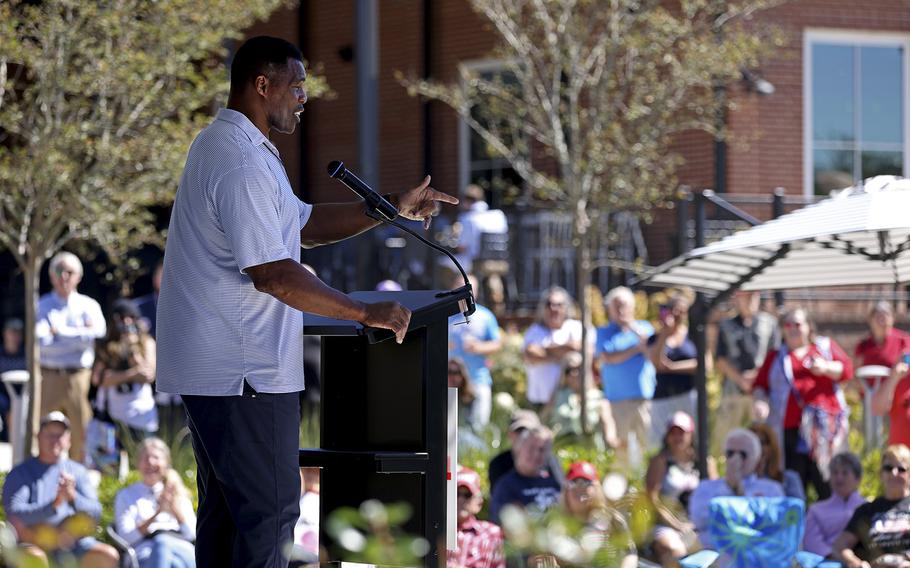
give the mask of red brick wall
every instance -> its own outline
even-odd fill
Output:
[[[789,194],[802,194],[803,188],[803,31],[808,28],[823,28],[868,31],[910,32],[910,2],[903,0],[796,0],[773,9],[757,17],[760,26],[775,25],[785,34],[788,43],[761,67],[761,75],[775,86],[775,94],[765,97],[750,93],[738,99],[741,110],[730,115],[731,128],[738,138],[754,133],[758,138],[744,147],[730,146],[728,176],[730,191],[738,193],[767,193],[779,186],[786,188]]]
[[[433,175],[433,186],[446,192],[458,193],[458,122],[454,111],[438,103],[432,103],[432,166],[430,172],[423,172],[423,102],[409,95],[394,77],[396,71],[419,76],[423,70],[423,2],[416,0],[386,0],[379,3],[380,65],[378,81],[380,144],[380,191],[394,191],[417,185],[426,173]],[[325,164],[334,159],[342,159],[355,170],[358,166],[356,108],[356,45],[354,39],[355,13],[353,0],[341,0],[334,2],[305,2],[302,8],[305,12],[305,36],[302,41],[305,55],[311,63],[324,65],[323,73],[337,96],[332,100],[316,100],[308,104],[304,115],[308,170],[304,193],[313,201],[346,200],[351,198],[347,190],[324,175]],[[482,57],[492,45],[492,36],[482,31],[478,20],[465,2],[432,2],[433,55],[432,68],[440,79],[457,80],[456,65],[460,61]],[[355,60],[343,61],[338,51],[345,46],[353,46]]]
[[[808,27],[910,32],[910,2],[903,0],[793,0],[756,17],[756,26],[774,25],[784,33],[788,43],[761,67],[760,74],[775,86],[775,94],[766,97],[731,89],[738,108],[727,117],[732,136],[728,148],[727,185],[729,193],[768,194],[777,186],[785,187],[789,195],[803,194],[802,32]],[[306,170],[298,183],[297,139],[279,140],[293,182],[301,184],[305,196],[314,201],[349,199],[346,190],[324,175],[325,163],[338,158],[357,168],[356,139],[355,62],[341,59],[339,49],[354,44],[354,0],[302,1],[304,25],[301,46],[310,62],[323,64],[326,78],[337,94],[337,99],[310,102],[302,120]],[[422,0],[383,0],[379,2],[381,51],[379,84],[380,138],[380,186],[387,192],[417,183],[423,176],[422,102],[408,96],[392,75],[397,70],[420,73],[423,67]],[[435,78],[456,81],[458,62],[485,58],[493,46],[494,36],[464,0],[432,1],[432,67]],[[433,186],[457,194],[459,161],[458,122],[454,112],[439,103],[431,103]],[[674,147],[688,160],[679,170],[679,182],[701,189],[714,184],[714,150],[711,136],[692,132],[679,137]],[[672,254],[671,245],[675,232],[675,213],[657,213],[655,223],[645,230],[652,263],[666,260]],[[299,18],[290,10],[274,16],[267,25],[255,28],[294,39]]]

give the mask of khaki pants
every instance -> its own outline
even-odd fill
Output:
[[[66,370],[60,369],[42,368],[41,415],[43,416],[52,411],[61,411],[69,418],[71,425],[71,447],[69,453],[71,459],[80,463],[84,462],[84,449],[86,428],[92,416],[91,406],[88,397],[91,375],[91,369]]]
[[[753,420],[753,397],[749,394],[733,394],[723,393],[719,408],[715,415],[715,420],[712,439],[712,455],[721,455],[726,435],[734,428],[747,427]]]
[[[616,467],[621,471],[636,472],[643,464],[643,456],[648,451],[651,431],[651,401],[644,399],[628,399],[630,400],[611,401],[611,407],[616,428],[616,434],[621,443],[616,452]],[[629,453],[630,447],[633,443],[637,443],[638,451]]]

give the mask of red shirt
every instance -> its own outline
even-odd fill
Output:
[[[505,568],[505,562],[503,552],[503,538],[501,528],[493,523],[486,521],[481,521],[472,516],[458,526],[457,537],[457,549],[453,551],[447,551],[447,567],[483,568]]]
[[[890,419],[889,444],[904,444],[910,446],[910,375],[902,378],[896,386],[889,415]]]
[[[861,341],[856,347],[855,352],[857,359],[864,365],[879,365],[889,367],[893,367],[904,353],[910,352],[910,335],[893,327],[886,336],[884,342],[880,345],[870,336]]]
[[[836,397],[833,380],[828,377],[814,375],[808,369],[811,365],[812,358],[822,356],[817,346],[812,344],[806,354],[798,359],[791,350],[789,354],[793,372],[793,383],[800,396],[802,405],[815,405],[834,413],[840,411],[841,407]],[[838,382],[849,381],[853,375],[853,366],[850,358],[832,339],[830,343],[832,360],[843,363],[843,372]],[[799,428],[801,420],[801,407],[791,392],[788,401],[783,425],[784,429]],[[769,373],[777,358],[778,350],[768,353],[757,375],[754,387],[769,390]]]

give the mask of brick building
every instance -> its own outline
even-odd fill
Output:
[[[719,143],[704,133],[682,135],[676,145],[687,161],[679,171],[680,181],[694,189],[714,188],[759,218],[770,217],[770,195],[775,188],[785,188],[791,209],[818,195],[877,173],[906,173],[910,160],[908,106],[910,27],[910,3],[906,0],[792,0],[754,17],[756,26],[775,26],[785,35],[786,45],[765,61],[754,77],[730,86],[728,92],[737,106],[726,118],[732,136],[728,143]],[[393,77],[396,70],[454,82],[458,65],[488,66],[494,35],[464,0],[377,0],[372,22],[358,29],[357,18],[371,2],[340,0],[332,3],[303,0],[298,8],[278,13],[252,33],[272,33],[298,42],[310,62],[321,66],[336,98],[309,102],[299,137],[279,140],[293,182],[305,199],[316,201],[348,199],[347,190],[324,175],[326,163],[340,158],[356,171],[365,171],[381,192],[413,185],[427,172],[433,174],[433,186],[456,195],[468,180],[504,173],[501,161],[477,155],[470,141],[471,134],[451,110],[438,103],[425,103],[409,96]],[[376,56],[375,91],[376,124],[372,139],[379,151],[372,166],[361,159],[358,144],[365,144],[358,114],[358,45],[374,45],[368,52]],[[643,230],[650,265],[665,261],[679,250],[676,214],[666,211]],[[761,94],[756,86],[755,79],[763,79],[773,85],[773,93]],[[313,260],[318,264],[336,253],[327,251]],[[376,38],[357,36],[372,26]],[[553,282],[567,276],[558,270],[549,276]]]

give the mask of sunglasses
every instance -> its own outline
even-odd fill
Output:
[[[907,467],[901,465],[889,464],[882,464],[881,469],[882,473],[889,473],[895,475],[901,475],[907,473],[908,469]]]
[[[572,489],[586,489],[594,483],[591,480],[583,478],[575,478],[567,482],[568,486]]]
[[[566,375],[567,374],[579,374],[582,368],[578,367],[570,367],[565,370]]]
[[[547,307],[553,309],[564,307],[566,304],[565,302],[553,301],[547,301],[546,304]]]
[[[730,459],[738,454],[744,462],[748,457],[747,451],[742,450],[727,449],[725,452],[726,459]]]

